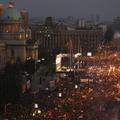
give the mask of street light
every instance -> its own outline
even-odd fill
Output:
[[[57,95],[61,98],[62,97],[62,93],[60,93]]]
[[[78,85],[75,85],[75,89],[79,88],[78,87]]]
[[[39,108],[35,108],[32,114],[33,117],[39,117],[40,116],[42,112]]]
[[[42,61],[38,59],[39,60],[35,60],[35,71],[36,73],[37,63],[40,63]]]
[[[33,118],[35,115],[35,113],[33,113]]]
[[[31,60],[31,57],[28,57],[27,60]]]
[[[44,58],[40,59],[43,61],[46,59]]]
[[[42,60],[37,60],[38,63],[42,62],[40,61]]]
[[[41,114],[41,110],[38,110],[38,114]]]

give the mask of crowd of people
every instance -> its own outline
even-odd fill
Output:
[[[116,117],[116,120],[120,120],[120,110],[119,101],[115,99],[118,96],[119,92],[118,87],[116,87],[116,80],[114,83],[113,78],[116,79],[113,75],[112,73],[111,77],[109,74],[102,75],[104,74],[97,74],[100,72],[101,68],[99,68],[99,71],[94,70],[95,68],[90,69],[87,74],[91,76],[90,80],[91,79],[93,79],[93,82],[85,82],[81,83],[80,79],[76,78],[67,77],[63,79],[60,80],[54,91],[49,91],[49,88],[45,91],[40,91],[34,95],[29,95],[26,97],[30,99],[25,99],[25,97],[24,96],[19,104],[10,104],[6,106],[5,111],[3,115],[4,118],[8,118],[8,120],[107,120],[105,119],[111,120]],[[115,71],[111,71],[109,72],[113,72]],[[97,82],[98,80],[99,78],[99,82]]]

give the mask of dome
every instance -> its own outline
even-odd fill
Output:
[[[19,20],[21,19],[21,15],[20,14],[17,10],[17,9],[13,7],[9,7],[3,11],[2,19],[5,20],[16,20],[14,21]]]

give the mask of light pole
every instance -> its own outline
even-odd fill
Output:
[[[40,63],[42,61],[40,60],[35,60],[35,64],[34,69],[35,69],[34,76],[35,74],[34,78],[36,79],[36,75],[37,67],[37,63]]]
[[[35,73],[37,69],[36,70],[37,66],[37,63],[40,63],[42,61],[40,60],[35,60]]]

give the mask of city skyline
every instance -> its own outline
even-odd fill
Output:
[[[92,1],[86,0],[80,0],[82,1],[76,0],[69,0],[71,1],[65,0],[58,0],[60,1],[52,0],[51,1],[47,0],[41,1],[43,0],[37,0],[28,2],[28,0],[24,1],[16,0],[14,0],[15,3],[17,8],[19,9],[23,9],[24,8],[28,10],[30,14],[30,17],[44,17],[48,16],[59,17],[65,17],[70,16],[84,18],[88,18],[92,19],[93,18],[97,15],[100,15],[100,18],[103,20],[112,20],[114,17],[119,16],[119,12],[120,8],[119,7],[120,1],[116,1],[112,0],[111,1],[107,0],[100,0],[102,1],[96,0],[90,0]],[[7,2],[10,0],[0,0],[0,3],[7,4]]]

